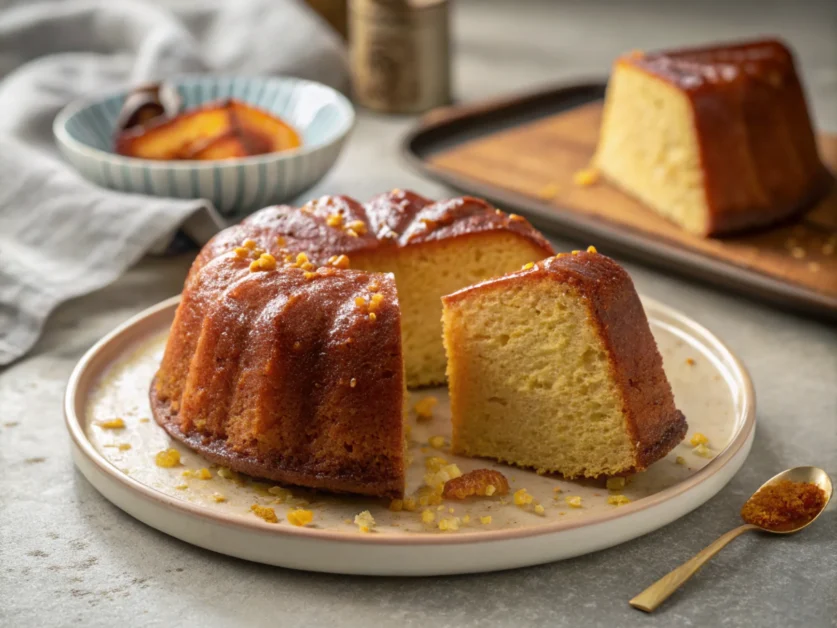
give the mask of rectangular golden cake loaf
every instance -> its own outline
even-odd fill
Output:
[[[634,52],[616,60],[607,90],[604,114],[594,165],[612,183],[688,231],[701,236],[721,235],[776,223],[805,208],[825,190],[832,179],[820,161],[802,87],[796,73],[791,52],[778,40],[761,41],[650,53]]]

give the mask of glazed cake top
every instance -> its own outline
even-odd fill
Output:
[[[754,82],[762,83],[778,89],[790,80],[797,80],[792,54],[784,44],[774,38],[747,42],[670,50],[647,53],[633,52],[619,57],[617,64],[635,66],[676,85],[681,89],[689,91],[722,85],[738,85]]]

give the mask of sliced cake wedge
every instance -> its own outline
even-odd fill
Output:
[[[664,456],[685,437],[687,426],[684,415],[677,409],[660,355],[632,280],[622,266],[591,248],[588,252],[560,254],[512,273],[464,289],[443,298],[443,324],[453,423],[452,447],[456,454],[491,458],[544,472],[556,472],[569,478],[623,475],[642,470]]]
[[[764,40],[649,53],[635,52],[616,59],[607,90],[599,143],[592,163],[610,182],[691,233],[702,236],[722,235],[771,224],[785,219],[807,207],[826,192],[832,180],[820,159],[805,97],[790,50],[778,40]]]

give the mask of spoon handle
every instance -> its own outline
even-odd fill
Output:
[[[758,529],[756,525],[746,524],[729,531],[723,535],[683,564],[673,570],[648,587],[642,592],[629,601],[630,605],[638,609],[649,613],[653,611],[691,577],[711,558],[731,541],[744,532],[751,530]]]

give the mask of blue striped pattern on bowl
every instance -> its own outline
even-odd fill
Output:
[[[239,159],[218,161],[153,161],[122,156],[113,153],[113,136],[117,117],[126,95],[125,91],[99,99],[70,104],[56,118],[52,129],[64,157],[86,178],[102,186],[127,192],[182,198],[207,198],[225,215],[248,213],[265,206],[289,200],[320,180],[335,162],[354,123],[354,111],[348,100],[337,91],[317,83],[294,78],[224,77],[189,75],[170,79],[180,92],[186,110],[210,101],[226,98],[236,98],[277,115],[292,125],[302,136],[303,144],[299,149]]]

